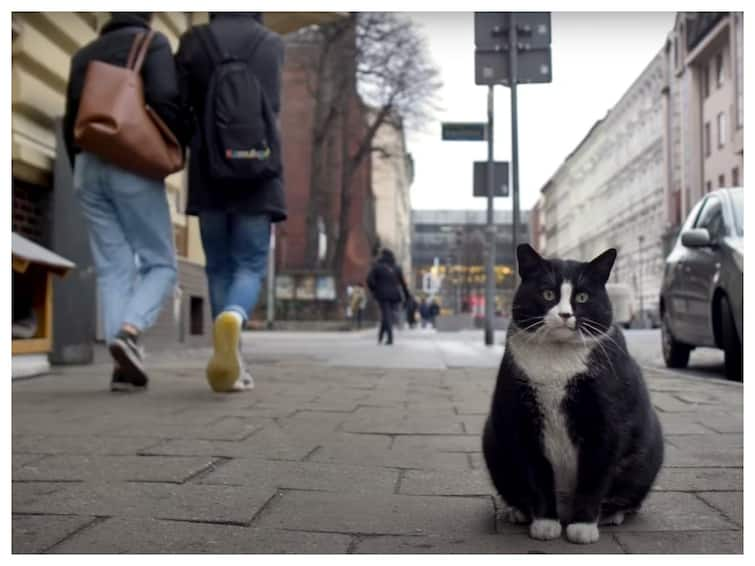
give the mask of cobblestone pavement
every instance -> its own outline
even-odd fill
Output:
[[[235,395],[212,395],[203,379],[204,351],[156,354],[150,361],[152,379],[149,391],[137,394],[113,394],[107,391],[109,372],[105,365],[58,369],[54,375],[12,383],[12,545],[14,553],[741,553],[743,548],[743,457],[742,386],[721,380],[692,378],[666,371],[645,370],[665,430],[667,446],[666,464],[643,510],[620,527],[602,528],[599,542],[588,546],[531,540],[524,528],[496,520],[497,503],[480,454],[480,435],[495,379],[494,359],[466,342],[432,334],[398,343],[395,350],[374,346],[371,333],[331,337],[326,348],[320,336],[251,336],[245,349],[258,384],[254,391]],[[475,367],[460,367],[472,359],[488,361]],[[426,358],[425,367],[415,363],[419,351]],[[345,344],[351,344],[352,358],[344,359]],[[325,356],[328,347],[339,352]]]

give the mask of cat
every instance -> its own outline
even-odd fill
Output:
[[[543,540],[560,538],[564,524],[568,541],[585,544],[599,541],[599,524],[621,525],[626,515],[637,511],[651,488],[663,462],[664,443],[661,426],[638,364],[629,356],[622,331],[612,323],[612,308],[605,287],[618,252],[611,248],[589,262],[541,258],[533,248],[524,243],[516,248],[521,281],[513,299],[512,316],[490,410],[483,432],[483,453],[493,484],[508,508],[508,520],[529,524],[530,537]]]

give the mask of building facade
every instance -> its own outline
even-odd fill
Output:
[[[656,310],[663,267],[664,200],[665,188],[664,161],[663,94],[665,71],[665,60],[662,52],[657,54],[618,102],[591,130],[542,189],[543,205],[545,213],[545,255],[587,261],[611,246],[619,251],[612,275],[612,282],[629,284],[634,287],[638,312],[641,294],[645,309]]]
[[[666,225],[666,251],[670,248],[684,219],[695,203],[707,193],[721,187],[744,186],[743,139],[744,135],[743,62],[743,14],[738,12],[693,13],[679,12],[664,48],[666,63],[666,88],[664,92],[664,127],[666,136],[667,172],[666,195],[667,208]]]
[[[486,228],[487,214],[485,210],[412,210],[412,253],[413,281],[415,288],[423,294],[438,296],[444,308],[452,312],[471,312],[482,313],[481,302],[485,294],[487,246],[486,241]],[[516,284],[515,269],[516,265],[512,239],[513,229],[511,211],[497,210],[494,216],[496,235],[495,263],[496,279],[496,306],[498,311],[508,312],[513,291]],[[529,211],[521,211],[518,242],[529,242]]]
[[[414,172],[411,155],[407,152],[405,135],[403,125],[387,122],[378,129],[375,140],[376,151],[372,154],[372,188],[375,199],[375,207],[377,235],[381,246],[391,249],[405,273],[412,273],[411,252],[411,213],[410,190]]]
[[[611,282],[629,284],[634,290],[636,314],[642,306],[655,321],[664,261],[690,208],[707,192],[723,186],[743,186],[743,94],[742,13],[679,13],[665,44],[608,114],[597,122],[540,191],[541,196],[537,209],[538,241],[546,255],[587,260],[611,246],[619,250]]]

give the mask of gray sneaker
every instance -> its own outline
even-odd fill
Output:
[[[148,378],[143,365],[144,352],[142,347],[138,343],[138,337],[130,334],[124,331],[120,331],[113,342],[109,345],[109,351],[119,369],[120,374],[123,380],[128,381],[136,387],[142,388],[147,386]]]

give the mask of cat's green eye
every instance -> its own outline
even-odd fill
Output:
[[[576,295],[575,299],[577,303],[585,303],[588,301],[589,297],[588,293],[584,292],[581,292]]]
[[[548,301],[551,301],[555,299],[555,292],[549,289],[545,289],[542,293],[543,298]]]

